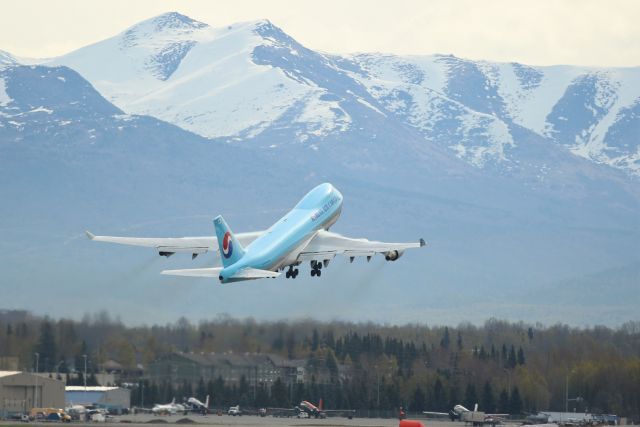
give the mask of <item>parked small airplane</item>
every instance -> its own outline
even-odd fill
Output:
[[[191,397],[187,399],[187,404],[191,406],[191,410],[196,412],[200,412],[203,414],[207,414],[209,411],[209,395],[207,395],[204,403],[202,402],[198,399],[194,397]]]
[[[455,405],[453,409],[447,413],[424,411],[424,415],[447,416],[453,421],[458,420],[468,423],[471,423],[475,426],[482,426],[486,424],[494,426],[500,424],[503,419],[509,416],[509,414],[488,414],[478,410],[478,405],[476,402],[473,412],[460,404]]]
[[[79,420],[84,419],[87,412],[87,408],[84,405],[74,404],[71,401],[69,405],[65,407],[65,412],[69,415],[70,415],[72,419]]]
[[[171,415],[179,413],[186,413],[187,409],[184,405],[176,403],[174,398],[171,403],[165,404],[157,404],[151,409],[152,413],[157,414],[164,414]]]
[[[366,257],[368,262],[376,253],[383,254],[387,261],[394,261],[401,257],[406,249],[422,247],[426,242],[422,239],[414,243],[388,243],[350,238],[328,231],[341,214],[343,195],[328,182],[314,188],[290,211],[266,231],[245,233],[234,235],[221,215],[213,219],[217,237],[153,238],[98,236],[86,231],[90,240],[156,248],[161,256],[170,256],[177,252],[191,253],[193,258],[202,253],[219,250],[221,254],[222,267],[170,270],[161,271],[166,275],[205,277],[217,277],[222,284],[246,280],[277,277],[286,269],[286,278],[296,278],[299,272],[298,267],[302,262],[310,262],[312,276],[320,277],[323,269],[337,254],[346,255],[352,263],[355,257]]]
[[[539,412],[540,413],[530,414],[526,416],[525,423],[527,425],[540,425],[549,424],[550,415],[545,413]]]
[[[330,415],[343,415],[350,419],[354,416],[355,410],[340,409],[332,410],[327,410],[323,408],[323,401],[321,398],[317,406],[316,405],[306,400],[301,401],[299,405],[292,408],[267,408],[265,412],[277,416],[289,416],[293,415],[298,417],[319,418],[323,419]]]

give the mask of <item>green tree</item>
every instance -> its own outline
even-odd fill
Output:
[[[410,410],[416,412],[420,412],[425,410],[425,403],[426,399],[425,394],[420,386],[418,385],[413,393],[413,397],[410,404]]]
[[[44,320],[41,325],[39,339],[36,348],[36,352],[39,353],[39,363],[38,370],[41,372],[50,372],[55,370],[57,353],[56,342],[52,325],[48,320]]]
[[[522,414],[523,408],[523,403],[517,386],[512,389],[510,400],[509,398],[509,413],[514,414]]]
[[[507,363],[507,367],[511,369],[515,368],[517,362],[515,350],[513,345],[511,345],[509,352]]]
[[[274,406],[279,407],[286,407],[288,404],[288,394],[286,386],[280,378],[277,378],[273,384],[271,388],[271,401]]]
[[[482,410],[490,413],[495,412],[495,401],[493,393],[493,390],[489,381],[486,381],[483,388],[482,397]]]
[[[449,331],[448,327],[445,327],[443,335],[440,342],[440,346],[445,349],[448,349],[450,344],[450,338]]]
[[[464,401],[465,406],[469,408],[473,408],[478,402],[478,399],[476,389],[474,384],[470,383],[468,383],[465,392],[465,403]]]
[[[440,411],[444,411],[447,407],[447,398],[445,390],[442,382],[438,376],[434,384],[432,404],[434,409],[432,410]]]
[[[510,405],[509,398],[507,390],[503,388],[500,394],[499,398],[498,407],[498,411],[502,413],[508,413],[510,410]]]
[[[287,356],[290,360],[295,358],[295,336],[293,331],[289,331],[289,333],[287,334],[285,343],[287,351]]]

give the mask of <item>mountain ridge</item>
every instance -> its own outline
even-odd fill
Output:
[[[640,176],[640,146],[633,136],[640,128],[637,111],[640,104],[640,67],[619,68],[560,66],[537,67],[524,64],[468,60],[450,55],[398,56],[390,54],[333,55],[316,52],[304,47],[268,20],[256,20],[215,28],[173,11],[143,21],[110,38],[44,62],[56,65],[67,65],[81,73],[109,100],[128,113],[151,115],[209,138],[225,138],[231,141],[250,141],[271,127],[281,128],[283,118],[295,129],[287,140],[317,149],[324,139],[334,134],[344,134],[375,114],[394,116],[395,126],[414,127],[426,140],[448,138],[447,149],[474,166],[482,169],[487,162],[505,163],[505,151],[516,144],[511,127],[517,125],[555,143],[575,155],[622,170],[633,176]],[[110,62],[110,67],[95,67],[102,61]],[[567,122],[566,111],[573,113]]]

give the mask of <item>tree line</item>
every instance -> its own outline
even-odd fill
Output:
[[[224,316],[194,324],[183,318],[172,324],[147,326],[127,326],[103,312],[76,320],[41,317],[22,311],[0,311],[0,360],[17,359],[20,370],[36,370],[34,353],[38,353],[38,370],[65,375],[70,372],[83,372],[86,359],[88,376],[102,371],[106,361],[113,360],[123,366],[124,373],[120,380],[131,386],[134,404],[152,404],[196,395],[201,398],[209,394],[214,405],[274,406],[289,407],[304,399],[317,401],[322,398],[327,408],[392,411],[402,405],[410,411],[447,411],[459,403],[471,408],[477,403],[482,411],[519,414],[541,410],[564,411],[568,394],[570,410],[617,414],[640,419],[640,322],[629,322],[617,328],[602,327],[580,328],[558,325],[527,324],[490,319],[482,325],[434,326],[419,324],[396,326],[367,323],[300,321],[259,322],[252,319],[239,320]],[[144,366],[174,351],[195,352],[273,353],[289,359],[303,359],[310,378],[306,383],[288,386],[281,379],[271,384],[249,384],[243,377],[238,384],[225,384],[222,378],[206,382],[174,384],[168,379],[151,383],[144,376]],[[79,381],[75,375],[68,380]]]

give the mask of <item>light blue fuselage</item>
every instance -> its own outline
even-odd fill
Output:
[[[325,183],[316,187],[303,197],[295,207],[246,248],[244,256],[235,263],[224,268],[220,273],[220,282],[225,283],[235,281],[231,277],[237,272],[247,267],[263,270],[270,270],[274,271],[297,262],[292,257],[292,252],[310,240],[320,229],[328,229],[338,218],[341,212],[343,197],[341,193],[330,184]]]

